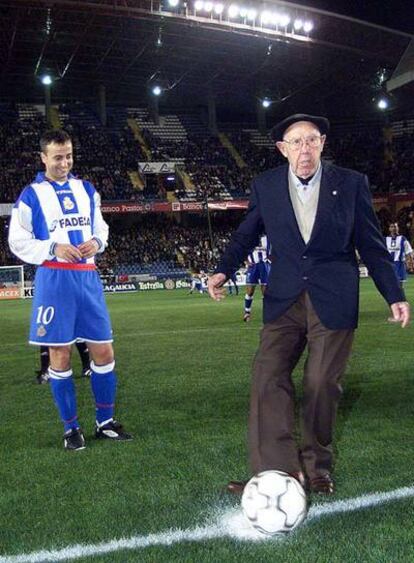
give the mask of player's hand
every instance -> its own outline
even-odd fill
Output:
[[[217,301],[222,300],[225,296],[225,290],[223,286],[227,278],[224,273],[218,273],[213,275],[208,278],[208,291],[211,298]]]
[[[391,305],[391,311],[393,315],[394,320],[401,323],[402,328],[405,328],[409,324],[410,318],[410,306],[408,302],[398,302]]]
[[[57,243],[55,247],[54,252],[55,256],[70,263],[75,263],[82,260],[82,255],[77,247],[70,244]]]
[[[99,245],[96,239],[90,239],[90,240],[82,243],[77,247],[80,252],[81,252],[82,258],[90,258],[96,255],[99,249]]]

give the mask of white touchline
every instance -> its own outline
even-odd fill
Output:
[[[142,549],[152,546],[167,546],[182,542],[198,542],[212,539],[229,538],[241,541],[283,541],[283,537],[269,537],[261,534],[252,529],[239,508],[222,511],[211,524],[186,530],[174,529],[165,532],[108,541],[97,544],[75,545],[52,551],[47,550],[18,555],[0,556],[0,563],[31,563],[52,562],[72,560],[82,557],[101,555],[124,550]],[[393,501],[414,497],[414,487],[406,487],[383,493],[376,493],[312,506],[308,512],[307,522],[327,516],[370,508]]]

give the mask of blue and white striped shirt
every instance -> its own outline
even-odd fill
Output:
[[[269,258],[270,252],[270,243],[268,243],[267,235],[264,235],[260,238],[259,245],[248,255],[247,260],[249,264],[257,264],[261,262],[267,262]]]
[[[9,230],[9,244],[13,253],[24,262],[35,264],[41,264],[45,261],[51,260],[61,262],[65,261],[56,257],[53,252],[54,243],[78,245],[95,237],[99,245],[99,252],[103,252],[107,244],[108,238],[108,226],[102,216],[100,205],[100,198],[92,184],[87,181],[78,179],[70,174],[66,182],[55,182],[46,178],[45,173],[41,171],[30,185],[24,188],[13,208]],[[85,263],[94,263],[94,257],[82,260]]]

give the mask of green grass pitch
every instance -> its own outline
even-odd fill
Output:
[[[229,478],[248,478],[246,434],[251,362],[257,345],[261,313],[260,297],[255,298],[252,323],[242,323],[243,294],[216,304],[204,295],[156,291],[107,297],[114,327],[118,380],[117,416],[136,439],[130,443],[96,442],[93,438],[94,409],[88,380],[79,378],[80,366],[75,350],[74,361],[80,418],[87,440],[87,448],[80,452],[64,452],[62,445],[62,429],[47,386],[34,385],[34,371],[38,365],[38,351],[26,343],[31,301],[1,302],[0,409],[0,557],[81,544],[91,544],[139,535],[157,534],[173,528],[190,529],[207,524],[218,511],[234,508],[238,501],[223,492]],[[344,382],[344,394],[338,414],[335,475],[337,490],[334,501],[414,485],[414,381],[413,326],[405,330],[386,322],[389,311],[369,279],[361,282],[361,315],[351,359]],[[228,538],[121,551],[79,560],[90,562],[280,562],[296,563],[372,562],[414,562],[414,499],[408,498],[368,509],[335,515],[308,522],[292,536],[278,542],[239,542]],[[412,278],[407,285],[408,298],[414,294]],[[300,383],[300,365],[294,375]]]

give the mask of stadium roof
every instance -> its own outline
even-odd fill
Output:
[[[52,102],[75,100],[91,101],[96,98],[99,85],[105,85],[108,104],[144,105],[151,85],[157,82],[164,88],[163,102],[171,106],[193,107],[206,104],[207,93],[214,94],[218,108],[226,111],[253,112],[256,99],[266,95],[273,101],[272,112],[285,114],[294,111],[322,112],[332,116],[353,116],[371,111],[373,97],[384,90],[384,80],[390,77],[414,35],[323,10],[287,2],[237,2],[242,5],[260,10],[280,10],[293,18],[312,19],[315,28],[306,36],[283,29],[248,25],[243,17],[232,21],[195,11],[192,0],[173,9],[163,0],[52,0],[3,0],[0,5],[1,38],[0,63],[1,84],[0,101],[18,101],[43,102],[43,87],[39,79],[42,74],[49,73],[56,79],[52,87]],[[404,104],[404,92],[398,102]],[[224,1],[225,11],[231,3]]]

